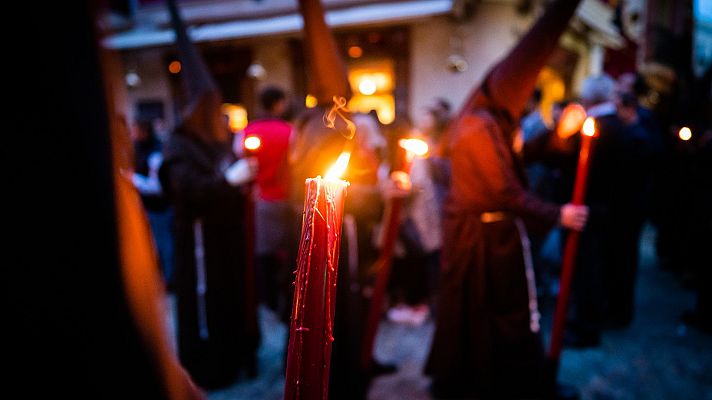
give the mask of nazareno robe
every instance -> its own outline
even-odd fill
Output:
[[[449,147],[453,173],[451,190],[445,203],[443,255],[435,335],[425,372],[433,378],[434,394],[459,398],[476,397],[538,397],[542,392],[543,350],[539,334],[530,329],[529,297],[521,239],[516,220],[523,220],[528,225],[553,225],[559,218],[559,206],[541,200],[527,190],[524,172],[519,158],[512,150],[511,132],[502,130],[513,124],[496,119],[497,112],[487,108],[477,108],[460,118],[451,131]],[[503,212],[504,218],[494,222],[483,222],[482,213]]]
[[[221,387],[233,383],[244,368],[249,375],[255,371],[255,355],[259,339],[254,298],[250,300],[248,286],[255,282],[246,282],[245,228],[244,224],[245,196],[242,187],[233,187],[224,180],[224,169],[235,161],[228,142],[200,140],[197,136],[179,128],[168,141],[164,151],[164,161],[161,171],[161,181],[175,207],[175,270],[177,302],[177,326],[178,348],[180,360],[198,384],[205,388]],[[200,263],[204,267],[205,289],[204,308],[197,291]]]

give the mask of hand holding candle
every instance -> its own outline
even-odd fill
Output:
[[[563,342],[563,335],[575,264],[580,232],[585,224],[589,210],[583,205],[586,191],[586,185],[593,139],[597,134],[594,119],[589,117],[585,120],[582,130],[581,143],[573,196],[571,202],[562,208],[561,222],[563,226],[573,230],[568,233],[564,250],[559,294],[556,307],[552,331],[550,350],[548,355],[554,366],[554,378],[557,369]]]
[[[373,346],[382,310],[385,294],[387,288],[396,240],[400,224],[400,214],[405,196],[398,195],[389,198],[383,218],[382,231],[383,238],[382,242],[381,253],[374,267],[377,272],[376,281],[371,301],[367,323],[361,355],[361,364],[364,369],[370,368],[373,360]],[[400,192],[405,189],[410,190],[410,168],[415,157],[424,157],[429,151],[427,143],[419,139],[400,139],[399,144],[400,148],[404,150],[404,156],[400,170],[392,172],[390,177],[396,187],[400,186]]]
[[[255,289],[256,283],[256,268],[255,239],[256,235],[255,224],[255,193],[254,189],[256,176],[258,168],[257,153],[261,146],[261,140],[255,136],[246,136],[243,142],[243,150],[245,158],[241,160],[249,163],[251,167],[251,174],[249,179],[245,188],[246,193],[245,210],[245,235],[246,257],[245,279],[248,283],[245,287],[246,322],[248,330],[255,335],[259,335],[259,329],[256,312],[252,311],[257,309],[257,295]]]

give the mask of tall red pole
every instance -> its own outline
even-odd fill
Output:
[[[257,317],[257,294],[255,289],[257,282],[256,282],[255,229],[255,181],[254,179],[246,184],[245,217],[245,243],[246,249],[245,288],[245,306],[246,314],[245,319],[248,332],[254,340],[259,340],[259,329]],[[255,156],[260,146],[259,144],[255,147],[243,144],[244,152],[246,157],[250,157]],[[255,365],[250,365],[249,374],[254,376],[257,372],[256,367],[256,360],[249,360]]]
[[[560,290],[557,301],[552,331],[550,348],[548,357],[558,366],[563,343],[563,336],[566,319],[566,314],[570,297],[571,287],[580,235],[579,231],[570,231],[567,237],[563,254],[562,269],[560,284]],[[586,184],[589,167],[589,163],[593,140],[596,133],[593,119],[589,118],[584,124],[573,195],[571,203],[575,205],[583,205],[586,192]]]
[[[389,280],[395,245],[400,224],[400,216],[403,203],[403,198],[393,198],[384,213],[384,239],[382,245],[382,251],[375,265],[375,269],[377,272],[376,280],[371,300],[361,355],[361,364],[364,369],[370,368],[373,358],[373,349],[375,338],[380,320],[384,301],[385,294]]]
[[[395,246],[400,226],[400,217],[404,198],[392,198],[386,208],[382,225],[384,230],[381,253],[374,267],[377,274],[369,311],[361,352],[361,365],[366,370],[370,368],[373,360],[373,350],[375,338],[383,309],[383,305],[391,270]],[[406,142],[399,144],[405,152],[403,163],[399,172],[409,175],[413,160],[416,155],[422,156],[427,153],[428,147],[426,143],[417,139],[404,139]],[[418,146],[414,148],[407,148],[413,145]]]

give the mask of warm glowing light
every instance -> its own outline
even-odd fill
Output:
[[[351,153],[349,152],[342,152],[333,166],[328,171],[325,176],[326,179],[338,179],[344,174],[350,159]]]
[[[363,54],[363,49],[359,46],[354,46],[356,45],[349,47],[348,51],[348,55],[353,58],[360,58]]]
[[[310,94],[307,94],[305,100],[305,106],[308,108],[313,108],[317,106],[317,101],[316,97]]]
[[[594,118],[590,117],[587,117],[583,124],[582,133],[587,136],[591,137],[595,136],[596,133],[595,122]]]
[[[228,118],[228,122],[229,128],[231,132],[236,133],[240,131],[246,127],[248,123],[248,118],[246,109],[242,106],[238,104],[233,104],[227,103],[222,105],[222,111]]]
[[[177,74],[181,71],[182,67],[181,62],[176,60],[170,63],[168,67],[169,72],[173,74]]]
[[[247,150],[254,151],[258,149],[261,145],[261,141],[259,137],[253,136],[249,136],[245,138],[244,143],[244,148]]]
[[[679,131],[679,138],[684,141],[687,141],[691,139],[692,135],[691,129],[688,127],[682,127]]]
[[[394,91],[395,87],[395,65],[393,60],[372,58],[365,60],[365,52],[363,57],[359,60],[359,65],[349,69],[348,79],[354,95],[349,99],[348,104],[349,108],[354,112],[368,113],[372,110],[376,111],[379,121],[383,124],[389,124],[393,122],[396,116]],[[375,92],[369,95],[373,90],[373,84],[375,84]],[[361,83],[367,80],[373,83]]]
[[[377,116],[379,120],[382,124],[391,124],[395,120],[394,107],[390,105],[394,103],[392,95],[387,96],[387,101],[382,102],[383,106],[377,109]]]
[[[556,129],[558,136],[563,139],[566,139],[576,134],[581,130],[583,122],[584,122],[587,116],[586,110],[580,104],[572,103],[568,105],[561,111]]]
[[[391,174],[391,178],[398,188],[402,190],[410,191],[412,188],[412,182],[409,174],[403,171],[393,171]]]
[[[403,148],[410,153],[415,156],[423,157],[428,153],[429,149],[428,145],[425,141],[418,139],[411,138],[407,139],[399,139],[399,146]]]
[[[377,89],[377,86],[375,81],[367,77],[364,77],[359,83],[359,92],[365,95],[371,95],[375,93]]]

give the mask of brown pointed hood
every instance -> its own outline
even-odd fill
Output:
[[[545,12],[507,55],[492,68],[486,76],[484,82],[477,87],[462,108],[461,114],[469,112],[475,108],[484,107],[499,110],[511,121],[517,121],[520,117],[535,88],[537,77],[557,47],[559,39],[565,30],[578,5],[581,0],[555,0],[549,4]]]
[[[320,0],[299,0],[299,9],[304,21],[304,46],[305,54],[309,67],[309,87],[311,94],[315,96],[319,106],[330,106],[334,96],[344,97],[349,100],[351,91],[348,80],[347,72],[334,38],[325,21],[323,8]]]
[[[181,17],[175,0],[168,0],[167,4],[176,38],[176,44],[181,63],[182,81],[185,86],[188,99],[187,105],[181,112],[179,128],[182,133],[196,136],[201,140],[208,143],[226,141],[229,137],[224,118],[221,111],[222,95],[199,51],[191,41],[187,34],[185,25]]]

